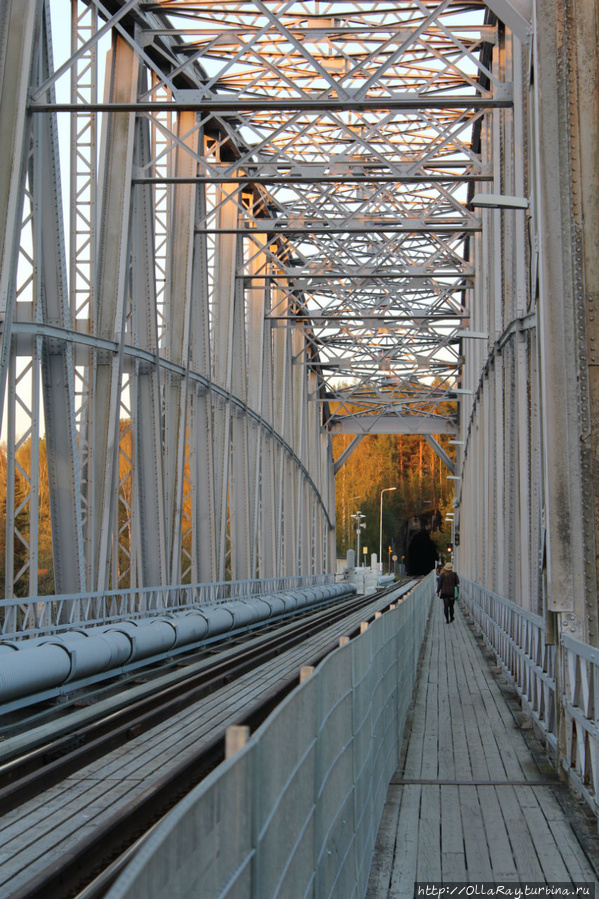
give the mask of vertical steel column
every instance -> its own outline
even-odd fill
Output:
[[[585,483],[581,455],[590,436],[588,410],[581,401],[581,379],[587,384],[587,373],[583,370],[579,330],[580,307],[577,292],[579,246],[572,214],[572,178],[569,141],[570,121],[569,97],[575,86],[569,83],[568,48],[564,27],[565,7],[559,10],[552,0],[536,0],[534,73],[535,163],[537,186],[535,216],[539,249],[539,347],[543,461],[543,508],[546,532],[546,599],[549,612],[569,613],[570,631],[597,644],[594,562],[586,551],[591,520],[585,521],[583,494],[587,489],[592,496],[592,482]]]
[[[279,531],[277,545],[278,549],[277,574],[296,574],[296,563],[297,543],[295,536],[293,474],[284,447],[278,447],[276,497],[277,521]],[[291,361],[292,357],[290,327],[286,326],[274,330],[273,380],[274,390],[274,428],[288,443],[292,442],[293,403]],[[287,311],[288,303],[286,299],[277,301],[277,307],[284,315]]]
[[[192,518],[193,528],[192,581],[203,583],[217,580],[217,550],[215,525],[214,448],[213,399],[211,388],[205,389],[197,386],[191,397],[191,421],[189,435],[190,474],[192,483]],[[212,377],[210,329],[210,302],[208,272],[208,251],[206,235],[198,230],[195,235],[192,286],[191,335],[190,344],[191,357],[190,364],[194,371],[206,378],[211,385]],[[206,199],[204,187],[200,185],[197,190],[197,220],[204,220],[206,215]]]
[[[306,452],[307,374],[306,357],[307,350],[303,330],[293,326],[291,330],[292,378],[293,410],[292,428],[293,438],[291,442],[297,455],[305,466]],[[308,508],[305,477],[301,470],[294,465],[295,527],[296,562],[295,567],[296,572],[301,575],[307,573],[308,557]]]
[[[250,490],[248,444],[248,432],[249,422],[246,412],[236,407],[232,410],[232,425],[231,436],[232,442],[231,473],[229,491],[229,505],[231,552],[231,577],[236,580],[243,580],[256,576],[256,570],[251,568],[251,540],[256,536],[250,532],[250,509],[249,500]],[[235,270],[233,322],[232,339],[232,357],[231,388],[234,395],[244,403],[247,403],[247,354],[245,300],[242,278],[236,276],[243,268],[243,246],[242,237],[238,235]]]
[[[156,271],[157,314],[158,322],[158,342],[160,346],[165,346],[169,315],[167,287],[167,272],[170,249],[171,208],[173,195],[172,186],[168,183],[156,183],[154,193],[154,259]],[[166,110],[155,110],[150,121],[152,146],[153,172],[157,178],[168,178],[174,175],[176,160],[173,152],[176,112],[167,108]],[[167,104],[172,97],[169,89],[156,83],[156,75],[152,73],[152,97]]]
[[[328,498],[327,508],[332,522],[335,522],[335,490],[334,463],[332,441],[330,435],[323,435],[323,458],[326,469],[325,474],[325,482],[323,492],[323,496]],[[327,535],[327,542],[325,564],[325,570],[333,573],[336,569],[336,534],[334,526],[330,527],[325,523]]]
[[[276,464],[278,453],[273,436],[267,433],[263,440],[261,490],[261,516],[262,522],[261,541],[262,577],[274,577],[277,573],[277,567],[280,525],[277,515]],[[275,378],[273,366],[273,352],[274,328],[271,320],[265,319],[264,325],[262,388],[262,414],[267,424],[273,427],[275,418],[274,411],[274,392]],[[267,283],[266,306],[270,306],[270,288]]]
[[[119,351],[115,353],[101,349],[94,349],[93,411],[92,416],[93,438],[93,492],[92,529],[89,538],[93,554],[92,565],[94,588],[100,590],[108,588],[112,530],[116,513],[122,379],[126,281],[129,261],[129,227],[131,184],[136,114],[127,112],[111,112],[106,114],[103,138],[100,194],[102,202],[98,235],[95,328],[95,336],[118,343]],[[107,97],[112,102],[134,102],[137,97],[139,60],[127,42],[117,36],[114,40],[107,72]]]
[[[531,473],[537,448],[531,437],[535,412],[531,399],[535,386],[530,365],[531,330],[518,329],[514,337],[515,420],[516,438],[514,447],[516,487],[513,506],[515,551],[512,555],[518,560],[515,576],[515,599],[525,608],[537,612],[536,593],[531,575],[535,567],[537,548],[532,538],[538,511],[532,502]],[[513,136],[509,145],[513,147],[512,181],[507,189],[516,196],[527,196],[530,192],[528,166],[525,157],[525,144],[532,139],[527,130],[528,94],[527,73],[523,68],[523,47],[513,35],[511,41],[511,53],[515,102],[512,113],[513,123]],[[511,272],[513,316],[520,318],[530,312],[534,301],[531,291],[528,274],[531,262],[527,230],[530,225],[529,212],[511,214],[512,244],[511,260],[506,260]]]
[[[489,379],[489,389],[493,391],[492,409],[489,433],[493,433],[494,449],[490,477],[492,488],[492,508],[494,523],[494,553],[495,591],[505,596],[506,582],[506,558],[509,558],[510,547],[506,546],[507,526],[507,516],[512,513],[509,507],[509,495],[508,490],[509,474],[506,470],[506,437],[505,430],[511,423],[506,411],[509,372],[506,371],[506,359],[504,353],[495,361]],[[496,299],[497,305],[501,306],[501,293]]]
[[[270,325],[265,321],[268,260],[266,252],[267,236],[253,233],[247,250],[250,256],[247,268],[252,279],[246,292],[247,316],[248,377],[247,390],[248,404],[260,417],[265,414],[264,391],[270,375],[266,377],[265,366],[266,358],[265,341],[270,338]],[[250,484],[249,507],[251,556],[249,569],[261,578],[266,564],[265,552],[273,559],[264,544],[265,526],[268,513],[260,508],[261,498],[267,485],[261,491],[261,484],[271,475],[268,469],[269,455],[269,438],[265,435],[263,427],[251,421],[248,436],[248,460]],[[271,563],[269,576],[275,573]],[[274,535],[271,531],[268,540],[272,542]]]
[[[228,393],[232,392],[234,380],[235,337],[239,335],[239,321],[236,328],[235,318],[237,294],[236,273],[239,262],[238,249],[239,239],[236,233],[218,233],[215,242],[214,280],[213,285],[214,378],[217,385]],[[234,561],[227,551],[231,547],[226,543],[233,538],[229,523],[230,500],[232,409],[231,402],[219,396],[214,413],[215,429],[215,485],[216,507],[215,523],[217,539],[217,562],[220,581],[224,579],[227,573],[232,576]],[[226,232],[235,232],[239,218],[238,189],[236,185],[225,184],[218,189],[216,199],[218,228]]]
[[[87,333],[93,333],[96,282],[97,166],[96,150],[97,113],[82,109],[70,115],[69,283],[71,326]],[[91,404],[93,368],[91,348],[85,351],[81,348],[74,362],[74,379],[73,386],[77,447],[74,463],[79,483],[79,500],[84,533],[91,533],[92,477],[92,454]],[[98,97],[97,70],[97,49],[94,42],[71,68],[71,103],[96,104]],[[76,54],[97,32],[97,8],[78,0],[71,0],[71,54]],[[88,548],[84,561],[85,584],[87,590],[92,588],[91,553]]]
[[[536,602],[531,575],[536,556],[531,538],[533,523],[537,510],[531,502],[530,469],[533,463],[533,445],[530,438],[531,430],[528,395],[532,388],[531,378],[532,374],[529,370],[527,348],[527,333],[519,331],[516,336],[515,359],[515,379],[518,390],[517,405],[517,439],[516,443],[517,475],[517,496],[516,513],[519,553],[515,601],[531,611],[537,613]]]
[[[15,403],[10,401],[8,405],[7,424],[6,484],[5,546],[5,579],[4,590],[6,598],[12,598],[14,594],[15,570],[15,520],[16,490],[15,465],[16,435],[16,423],[14,411]],[[14,396],[16,385],[16,358],[14,354],[10,354],[8,360],[8,385],[9,397]]]
[[[0,167],[0,315],[2,322],[2,341],[0,351],[0,429],[2,425],[11,343],[11,329],[16,303],[15,286],[21,227],[25,178],[30,139],[30,124],[26,112],[27,97],[29,88],[36,23],[38,28],[41,3],[37,0],[0,0],[0,157],[3,161]]]
[[[44,336],[41,347],[47,462],[53,552],[55,591],[59,593],[77,593],[85,590],[83,530],[80,499],[81,491],[76,438],[73,353],[71,344]],[[56,114],[47,114],[34,118],[34,144],[32,174],[34,205],[34,223],[37,264],[36,269],[37,316],[39,321],[65,330],[72,326],[67,291],[66,261]],[[46,10],[43,24],[39,68],[40,82],[50,76],[51,56],[50,12]],[[30,583],[31,596],[37,592],[37,584]],[[47,99],[52,102],[55,93],[52,88]],[[32,435],[37,453],[38,436]]]
[[[580,610],[584,617],[583,635],[593,645],[599,645],[598,573],[599,559],[599,255],[597,251],[599,243],[599,69],[597,50],[599,39],[599,11],[595,0],[578,0],[574,3],[560,5],[560,38],[564,43],[560,50],[560,59],[567,53],[567,66],[558,73],[564,78],[568,107],[572,237],[572,270],[579,362],[579,429],[581,457],[582,503],[584,550],[584,608]]]
[[[78,318],[88,322],[93,316],[93,281],[95,265],[95,232],[97,164],[96,155],[96,113],[82,109],[71,114],[70,203],[70,274],[71,319],[74,324]],[[84,105],[97,103],[97,48],[93,43],[71,68],[71,103]],[[97,7],[93,4],[87,4],[80,0],[71,0],[71,54],[77,53],[97,32]]]
[[[308,469],[321,497],[326,503],[327,495],[323,488],[322,472],[319,455],[320,449],[320,419],[321,413],[319,400],[318,377],[314,371],[308,370],[307,375],[308,407],[307,411],[308,417]],[[323,511],[310,490],[308,492],[310,539],[310,564],[309,573],[320,573],[326,570],[324,566],[323,535]]]
[[[174,184],[171,207],[167,270],[166,307],[169,311],[166,333],[169,360],[176,365],[186,368],[189,362],[194,232],[196,205],[196,186],[190,182]],[[176,372],[169,372],[166,377],[165,390],[165,442],[167,534],[169,553],[170,583],[180,583],[182,578],[182,546],[184,510],[184,493],[188,419],[188,379]],[[182,178],[191,177],[196,173],[199,135],[194,112],[179,112],[175,133],[179,140],[173,151],[175,175]]]
[[[530,463],[531,483],[531,501],[530,505],[532,522],[531,544],[533,549],[532,561],[535,566],[531,574],[533,583],[533,595],[537,605],[532,608],[539,614],[544,614],[544,581],[543,574],[545,546],[545,533],[543,517],[543,496],[542,492],[543,472],[543,461],[541,445],[541,425],[538,362],[538,330],[531,332],[529,351],[531,427],[530,441],[531,445]]]
[[[275,501],[277,529],[277,576],[287,573],[293,574],[293,554],[289,560],[290,527],[292,492],[289,488],[289,474],[287,470],[287,456],[284,448],[279,445],[276,450],[276,468]],[[273,428],[286,439],[289,437],[287,426],[289,401],[288,381],[291,375],[289,361],[290,352],[289,345],[290,340],[289,327],[281,327],[273,330]],[[275,297],[276,307],[280,315],[286,315],[288,304],[287,299],[278,295],[278,290]]]
[[[159,372],[154,242],[153,189],[150,184],[137,184],[134,189],[132,202],[131,257],[132,343],[154,357],[154,363],[135,361],[131,387],[132,425],[132,458],[135,462],[135,524],[132,539],[139,548],[139,582],[143,587],[167,583],[168,559],[166,545],[160,383]],[[140,169],[148,164],[151,155],[150,134],[147,120],[139,118],[136,123],[135,162]]]

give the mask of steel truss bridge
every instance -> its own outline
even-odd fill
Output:
[[[458,566],[470,580],[547,618],[550,633],[561,629],[593,645],[598,643],[596,551],[598,427],[598,130],[597,9],[593,0],[309,0],[0,0],[0,361],[5,480],[5,597],[37,596],[40,546],[50,530],[41,513],[49,506],[56,593],[73,595],[226,581],[319,576],[335,569],[334,474],[345,459],[332,459],[331,435],[392,433],[422,434],[441,452],[436,435],[450,434],[458,457],[448,462],[456,485],[455,520]]]

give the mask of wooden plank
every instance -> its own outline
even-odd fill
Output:
[[[437,666],[431,665],[428,681],[426,700],[426,717],[425,730],[423,736],[420,760],[420,777],[425,779],[438,777],[438,754],[439,750],[438,727],[438,689]]]
[[[436,785],[423,785],[422,787],[418,833],[417,864],[416,880],[421,881],[441,881],[441,829],[440,788]]]
[[[429,638],[426,643],[425,652],[422,664],[420,677],[417,684],[413,709],[410,733],[404,768],[404,775],[412,779],[422,777],[422,767],[423,749],[428,719],[428,705],[430,681],[429,674],[435,663],[436,654],[438,650],[437,643],[431,630],[431,622],[429,622]]]
[[[486,779],[488,775],[478,728],[478,721],[474,706],[478,698],[472,694],[470,682],[466,674],[464,654],[464,644],[461,638],[462,623],[457,619],[446,628],[447,637],[451,642],[451,652],[455,678],[451,699],[451,710],[455,750],[456,775],[461,779]]]
[[[505,772],[506,780],[538,779],[538,771],[529,751],[521,738],[512,715],[496,682],[482,658],[481,652],[473,636],[464,626],[464,666],[468,666],[469,673],[468,680],[469,687],[481,697],[487,716],[493,727],[493,732],[491,736]]]
[[[592,882],[597,883],[597,878],[583,850],[577,840],[567,819],[562,812],[561,816],[552,816],[546,819],[552,834],[558,846],[563,860],[569,873],[569,879],[575,882]],[[543,810],[545,815],[547,810],[545,804]]]
[[[12,858],[27,850],[31,844],[35,844],[36,839],[55,827],[55,817],[58,813],[63,814],[62,808],[66,806],[67,814],[69,801],[77,802],[82,794],[86,795],[89,788],[85,783],[81,783],[72,799],[61,797],[56,790],[53,795],[44,797],[44,801],[41,809],[37,806],[32,808],[32,803],[27,803],[28,809],[24,806],[7,813],[3,819],[3,828],[1,836],[1,844],[2,852],[10,871],[18,870],[20,866],[12,864]],[[5,865],[0,870],[0,883],[10,879],[11,874],[5,875]]]
[[[403,788],[391,785],[388,791],[387,798],[377,836],[373,858],[370,870],[369,881],[365,899],[386,899],[390,884],[397,833]]]
[[[461,697],[463,670],[463,662],[455,644],[452,656],[452,675],[449,685],[451,687],[450,708],[453,757],[456,779],[463,780],[472,779],[473,775],[467,735],[464,725]],[[457,618],[452,627],[456,626]]]
[[[543,870],[538,858],[536,850],[514,787],[507,785],[497,788],[497,794],[509,836],[516,867],[521,880],[538,881],[543,881]],[[525,788],[519,787],[519,791]]]
[[[418,838],[418,829],[421,794],[421,786],[402,786],[402,801],[398,824],[395,854],[388,895],[388,899],[401,899],[413,893],[413,885],[416,879],[416,873]]]
[[[478,787],[479,800],[489,849],[489,853],[494,879],[499,881],[503,880],[507,881],[517,879],[518,874],[506,823],[502,811],[497,792],[503,789],[503,786],[497,787]]]
[[[447,854],[458,855],[463,858],[463,867],[465,872],[464,837],[462,827],[459,794],[459,787],[452,785],[444,785],[440,787],[441,839],[441,848],[443,857]]]
[[[482,811],[480,806],[478,789],[474,786],[459,786],[459,800],[464,841],[468,876],[468,881],[491,881],[493,877],[491,862],[484,826]]]
[[[550,828],[542,808],[543,803],[551,792],[546,788],[530,788],[526,787],[518,789],[518,797],[520,801],[523,814],[528,826],[546,881],[563,882],[569,881],[570,875],[561,853],[561,848]],[[575,840],[574,834],[571,832],[568,844]],[[564,844],[564,850],[568,855],[568,847]]]
[[[444,640],[445,650],[443,689],[439,694],[439,778],[448,780],[455,779],[458,775],[461,765],[456,759],[456,748],[460,752],[460,745],[456,745],[453,732],[455,717],[454,712],[455,698],[459,696],[459,690],[456,667],[455,652],[453,641]],[[451,638],[451,630],[447,635]],[[444,636],[445,632],[441,632],[440,636]]]
[[[79,803],[66,801],[56,812],[44,821],[40,820],[37,826],[27,833],[24,839],[19,840],[12,855],[0,868],[0,884],[10,882],[10,888],[13,892],[20,884],[28,881],[38,869],[46,866],[49,858],[60,855],[64,851],[63,845],[74,839],[80,839],[82,833],[93,830],[102,816],[112,814],[122,803],[123,795],[115,797],[114,791],[94,796],[94,802],[86,806]],[[7,845],[6,850],[12,848]]]

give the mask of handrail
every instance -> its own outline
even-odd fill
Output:
[[[531,714],[553,750],[557,748],[556,681],[555,672],[555,645],[545,643],[545,625],[542,617],[522,608],[515,603],[462,577],[461,584],[461,596],[475,622],[497,654],[498,660],[509,675]]]
[[[499,662],[512,681],[526,708],[544,735],[550,755],[557,766],[562,768],[574,788],[581,793],[595,814],[599,813],[599,692],[599,650],[568,635],[561,633],[558,644],[546,642],[546,630],[543,618],[522,608],[515,603],[462,577],[461,582],[462,600],[476,624],[496,653]]]

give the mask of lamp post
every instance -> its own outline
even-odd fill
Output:
[[[379,557],[379,564],[381,573],[383,569],[382,556],[382,522],[383,500],[383,496],[384,492],[394,491],[398,488],[394,487],[382,489],[380,496],[380,534]]]
[[[350,514],[347,525],[348,529],[346,534],[349,543],[349,530],[353,530],[353,526],[349,519],[355,516]],[[354,499],[360,499],[360,495],[355,495],[350,497],[346,501],[348,504],[349,509],[353,503]],[[345,526],[345,513],[344,511],[344,528]]]
[[[355,519],[355,524],[357,535],[357,567],[360,567],[360,540],[361,530],[367,526],[363,522],[365,515],[359,510],[355,513],[350,516]]]

